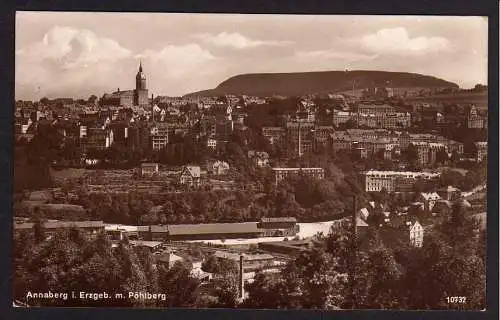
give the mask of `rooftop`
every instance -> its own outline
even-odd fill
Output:
[[[143,246],[151,248],[153,248],[157,247],[161,245],[161,242],[157,241],[146,241],[136,240],[132,240],[128,242],[134,246]]]
[[[158,166],[158,163],[141,163],[141,167],[150,167],[154,166],[154,167]]]
[[[81,228],[97,228],[104,227],[103,221],[48,221],[43,224],[43,227],[47,229],[68,228],[72,227]],[[25,223],[14,223],[14,229],[30,229],[34,227],[34,222],[27,222]]]
[[[239,261],[240,257],[241,255],[245,261],[260,260],[271,260],[275,258],[272,255],[268,254],[242,254],[223,251],[216,251],[214,254],[215,257],[224,259],[228,259],[236,261]]]
[[[298,220],[294,217],[263,217],[262,219],[261,217],[261,222],[292,222],[296,223],[297,221]]]
[[[317,167],[311,168],[304,168],[297,167],[293,168],[272,168],[273,171],[298,171],[303,170],[301,171],[316,170],[325,170],[322,168]]]
[[[412,177],[420,176],[431,177],[435,177],[440,175],[440,173],[421,172],[403,171],[387,171],[369,170],[364,173],[364,174],[369,175],[384,175],[405,176],[414,176]]]
[[[183,258],[172,253],[168,253],[166,254],[156,255],[154,259],[158,262],[164,262],[169,263],[183,260]]]
[[[356,226],[359,227],[365,227],[369,226],[364,220],[358,217],[356,219]]]
[[[192,177],[200,177],[201,173],[201,170],[199,166],[185,166],[183,172],[183,174],[186,170]]]
[[[439,200],[442,198],[435,192],[430,192],[428,193],[422,192],[421,195],[425,200]]]
[[[168,228],[170,235],[181,235],[204,234],[224,234],[247,233],[260,233],[261,231],[257,226],[257,222],[246,222],[244,223],[225,223],[203,224],[191,224],[169,225]]]

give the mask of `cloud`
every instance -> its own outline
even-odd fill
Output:
[[[238,33],[231,33],[223,32],[216,35],[209,34],[207,33],[194,35],[193,38],[198,39],[215,46],[222,47],[228,47],[238,49],[242,49],[253,48],[263,46],[284,46],[292,43],[289,41],[259,40],[254,40],[246,37]]]
[[[168,45],[158,50],[145,50],[135,56],[130,49],[124,47],[114,39],[102,37],[86,29],[56,26],[41,36],[39,40],[28,44],[16,50],[16,95],[37,99],[43,96],[56,97],[66,96],[87,97],[91,94],[99,95],[117,88],[128,89],[134,88],[134,78],[141,57],[148,80],[148,87],[155,93],[180,93],[186,91],[205,89],[201,82],[206,80],[209,74],[218,71],[214,68],[224,69],[223,61],[216,58],[212,53],[196,44],[176,45]]]
[[[16,56],[24,62],[40,62],[48,59],[58,63],[61,68],[66,69],[72,69],[81,67],[89,64],[107,62],[129,57],[132,53],[128,49],[121,47],[119,43],[112,39],[99,37],[89,30],[55,26],[47,32],[41,41],[21,49],[16,52]]]
[[[380,29],[375,33],[362,36],[359,40],[355,40],[362,48],[369,52],[383,54],[406,55],[421,55],[434,52],[447,51],[451,50],[451,45],[448,39],[441,37],[425,37],[423,36],[411,38],[405,27],[397,27],[396,28]]]
[[[178,77],[193,72],[200,72],[200,68],[202,68],[212,61],[216,59],[211,52],[202,48],[196,44],[188,44],[179,46],[171,45],[167,45],[159,51],[147,50],[135,57],[147,60],[151,63],[150,64],[164,71],[169,77]]]
[[[20,48],[16,51],[16,66],[15,71],[16,75],[16,93],[22,95],[26,93],[34,98],[39,98],[39,95],[58,95],[63,96],[72,95],[85,96],[93,89],[109,86],[112,81],[116,76],[111,75],[111,71],[116,70],[120,71],[122,62],[133,55],[131,51],[123,47],[116,41],[110,38],[100,37],[89,30],[55,26],[43,35],[42,39]]]

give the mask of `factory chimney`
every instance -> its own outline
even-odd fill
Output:
[[[244,256],[242,255],[240,255],[239,264],[239,299],[243,300],[244,298],[244,276],[243,262]]]

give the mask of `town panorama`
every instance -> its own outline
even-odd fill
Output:
[[[354,70],[348,69],[321,72],[247,74],[233,77],[217,88],[178,96],[156,95],[149,88],[153,80],[148,75],[157,66],[138,57],[134,71],[127,75],[128,87],[82,98],[48,97],[15,101],[14,219],[13,280],[14,306],[177,308],[338,309],[453,309],[482,310],[485,305],[485,256],[488,112],[488,86],[481,83],[465,88],[445,80],[416,73]]]

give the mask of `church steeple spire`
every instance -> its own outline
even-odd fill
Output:
[[[139,106],[144,105],[148,105],[149,103],[147,86],[146,85],[146,76],[143,71],[142,64],[142,60],[140,60],[139,67],[139,69],[136,76],[136,86],[134,94],[134,104]]]

